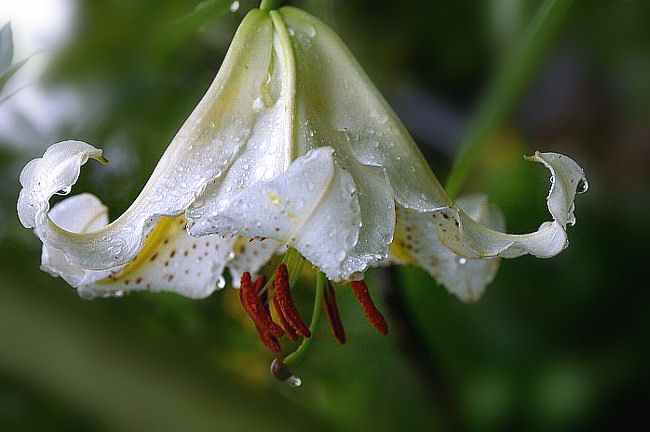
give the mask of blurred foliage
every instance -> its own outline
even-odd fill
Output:
[[[575,3],[515,111],[484,152],[465,190],[486,192],[505,211],[511,232],[533,229],[547,217],[543,199],[549,183],[545,170],[522,161],[521,156],[538,148],[570,154],[585,168],[592,188],[577,201],[578,224],[570,229],[571,246],[558,257],[545,261],[527,257],[504,262],[496,279],[478,304],[461,304],[419,269],[399,267],[393,287],[402,295],[417,337],[406,340],[399,330],[401,320],[384,289],[388,273],[379,270],[370,275],[374,296],[388,316],[392,332],[381,338],[366,322],[349,289],[341,288],[337,296],[349,342],[341,348],[332,340],[324,320],[297,372],[305,384],[293,390],[275,381],[268,372],[269,357],[238,305],[237,292],[228,288],[200,302],[165,294],[140,293],[117,299],[82,300],[62,281],[39,271],[40,241],[18,223],[15,212],[20,168],[52,142],[66,138],[82,139],[104,149],[112,165],[88,164],[75,190],[95,192],[109,207],[113,219],[132,203],[165,147],[213,79],[238,23],[255,2],[243,0],[235,13],[227,12],[190,35],[172,36],[165,26],[195,9],[198,2],[163,0],[78,0],[77,23],[70,44],[57,53],[42,85],[48,88],[68,88],[82,96],[86,115],[26,148],[0,142],[1,195],[0,230],[0,430],[130,430],[273,429],[396,430],[432,430],[440,424],[423,364],[412,357],[404,344],[416,344],[445,375],[465,430],[644,430],[650,426],[646,405],[650,398],[650,294],[639,275],[650,239],[650,170],[650,59],[650,6],[643,0],[603,0]],[[500,59],[513,44],[541,1],[465,0],[455,2],[299,0],[290,2],[319,16],[337,30],[389,100],[406,100],[428,125],[416,140],[443,180],[454,154],[439,138],[451,125],[437,117],[427,100],[458,116],[462,128]],[[307,270],[295,294],[304,314],[311,306],[313,283]],[[404,88],[416,89],[418,99],[410,99]],[[407,128],[418,119],[403,115]]]

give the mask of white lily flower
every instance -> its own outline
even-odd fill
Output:
[[[404,127],[339,38],[324,24],[297,8],[286,7],[273,11],[252,10],[243,20],[215,80],[168,147],[139,196],[126,212],[109,224],[105,208],[97,198],[85,194],[66,199],[50,210],[49,199],[56,193],[67,194],[79,176],[80,168],[89,158],[104,162],[101,150],[76,140],[53,144],[40,159],[33,160],[23,169],[18,207],[19,219],[43,241],[43,269],[62,277],[86,296],[118,294],[133,289],[168,290],[192,297],[205,297],[223,284],[222,272],[228,265],[236,283],[245,271],[256,273],[266,261],[289,245],[335,282],[359,280],[368,268],[387,262],[392,249],[398,259],[420,265],[463,300],[476,300],[495,275],[498,257],[510,258],[529,253],[542,258],[554,256],[567,246],[566,226],[574,224],[573,203],[576,192],[587,188],[583,170],[568,157],[550,153],[537,153],[528,159],[543,164],[551,171],[551,187],[547,202],[553,221],[543,223],[537,232],[521,235],[505,234],[502,215],[482,197],[473,196],[454,201],[448,197]]]

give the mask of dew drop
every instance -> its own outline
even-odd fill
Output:
[[[302,383],[301,379],[297,376],[296,375],[292,375],[284,381],[289,386],[293,388],[301,387]]]
[[[457,264],[461,266],[466,264],[467,263],[467,259],[464,257],[457,257]]]
[[[217,289],[222,289],[225,287],[226,283],[226,281],[224,277],[223,276],[219,276],[219,277],[216,284]]]
[[[236,0],[237,1],[232,2],[229,8],[230,12],[234,13],[238,10],[240,6],[240,2]]]

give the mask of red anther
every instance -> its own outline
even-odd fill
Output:
[[[270,351],[278,353],[281,351],[281,347],[276,337],[265,331],[261,328],[259,324],[255,323],[255,326],[259,337],[262,342]]]
[[[274,305],[277,298],[277,306],[286,320],[295,330],[299,334],[305,338],[311,337],[311,332],[302,319],[291,297],[290,291],[289,276],[287,267],[285,263],[281,263],[275,273],[274,285],[276,292],[274,299]]]
[[[259,296],[261,302],[265,305],[265,309],[270,313],[268,302],[268,290],[261,294],[259,294],[261,290],[264,286],[266,282],[266,277],[263,275],[258,275],[253,284],[254,288],[254,292]]]
[[[285,332],[285,333],[290,340],[295,341],[298,339],[298,335],[294,329],[289,323],[285,317],[280,307],[276,295],[272,300],[273,305],[281,325]]]
[[[336,301],[335,292],[332,284],[328,281],[324,290],[323,301],[332,333],[335,338],[340,344],[344,344],[346,342],[346,338]]]
[[[388,326],[382,314],[376,307],[370,295],[367,287],[364,281],[351,281],[350,284],[354,294],[360,303],[368,320],[382,335],[386,335],[388,332]]]
[[[251,318],[260,328],[264,333],[268,333],[276,338],[281,337],[284,333],[281,327],[274,322],[265,305],[258,296],[258,292],[252,282],[250,272],[246,272],[242,275],[240,289],[240,300],[246,311]],[[259,277],[256,282],[260,281]]]

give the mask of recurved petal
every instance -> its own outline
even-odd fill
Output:
[[[69,232],[82,233],[96,230],[108,225],[108,210],[97,197],[91,194],[83,193],[65,199],[57,204],[50,210],[49,215],[53,222]],[[44,244],[42,249],[41,268],[54,276],[60,276],[72,286],[79,286],[86,277],[88,271],[78,266],[68,263],[63,252]]]
[[[85,297],[116,295],[131,291],[163,291],[174,292],[190,298],[205,298],[216,290],[225,287],[225,281],[222,275],[227,263],[231,258],[231,250],[235,239],[231,236],[209,235],[198,238],[188,235],[186,231],[186,220],[183,215],[175,218],[163,217],[150,232],[137,256],[126,264],[112,270],[102,278],[87,279],[77,287],[79,294]]]
[[[403,261],[416,263],[428,272],[441,284],[462,301],[475,301],[479,299],[486,287],[493,279],[498,268],[499,258],[491,257],[471,259],[459,256],[442,244],[438,236],[437,223],[432,214],[417,212],[409,209],[399,208],[393,252]],[[499,209],[489,204],[487,198],[483,195],[470,195],[460,198],[457,202],[458,206],[469,216],[481,224],[496,230],[506,229],[502,214]]]
[[[101,150],[83,142],[70,140],[57,143],[49,147],[41,158],[30,161],[22,170],[20,176],[20,182],[23,187],[20,192],[17,207],[19,218],[22,224],[29,229],[37,226],[37,215],[45,213],[49,210],[49,198],[55,194],[65,195],[69,193],[71,187],[77,180],[80,174],[80,167],[92,158],[102,162],[107,163]]]
[[[210,88],[170,144],[141,193],[128,210],[116,220],[97,231],[82,233],[69,232],[56,224],[47,216],[50,195],[58,192],[67,194],[79,175],[79,167],[90,157],[101,160],[101,152],[88,144],[70,141],[56,144],[46,151],[43,158],[30,162],[21,173],[21,182],[24,188],[21,192],[18,208],[21,221],[28,227],[35,227],[35,232],[48,247],[63,251],[68,262],[85,269],[100,270],[112,269],[126,263],[134,257],[142,247],[145,237],[164,216],[174,218],[183,213],[209,183],[218,183],[250,135],[257,115],[252,108],[261,96],[271,59],[272,27],[268,14],[258,10],[250,12],[240,26],[221,68]]]
[[[63,253],[44,244],[42,255],[42,268],[55,276],[59,276],[78,290],[79,294],[85,298],[100,296],[120,295],[126,292],[143,290],[175,292],[184,296],[194,298],[203,298],[225,285],[222,274],[226,264],[231,257],[231,250],[235,239],[216,235],[197,238],[190,237],[185,230],[186,221],[183,216],[175,218],[162,218],[150,232],[137,256],[127,264],[103,271],[88,270],[68,262]],[[63,200],[51,209],[50,216],[54,222],[71,232],[81,233],[98,229],[108,224],[107,209],[97,198],[90,194],[79,194]]]
[[[554,153],[538,153],[527,159],[542,163],[551,171],[551,186],[547,201],[547,205],[554,220],[543,223],[536,232],[525,234],[506,234],[483,225],[474,220],[459,208],[455,207],[438,215],[438,229],[441,242],[458,254],[470,258],[493,256],[511,258],[526,254],[530,254],[542,258],[552,257],[566,248],[568,244],[566,226],[576,223],[573,213],[575,194],[586,191],[587,183],[583,170],[572,160],[566,156]]]
[[[498,263],[493,257],[511,258],[526,254],[544,258],[553,257],[568,246],[566,226],[576,223],[573,213],[575,195],[586,190],[587,182],[582,169],[571,159],[558,153],[538,153],[526,159],[544,164],[551,171],[551,186],[546,205],[555,220],[543,223],[536,232],[525,234],[509,234],[502,232],[504,225],[501,213],[496,209],[488,206],[485,200],[476,196],[462,199],[448,208],[435,212],[418,212],[400,207],[396,240],[392,251],[397,258],[407,262],[416,262],[428,271],[441,283],[463,300],[476,300],[493,277]]]
[[[267,181],[261,181],[233,196],[224,208],[215,214],[204,217],[208,220],[189,229],[193,235],[203,235],[207,231],[197,231],[199,227],[208,231],[232,234],[252,238],[271,238],[296,248],[303,256],[327,275],[330,280],[338,281],[349,277],[344,271],[342,263],[357,243],[361,221],[359,204],[356,195],[356,188],[352,177],[343,169],[335,165],[331,148],[322,147],[296,159],[284,173]]]

